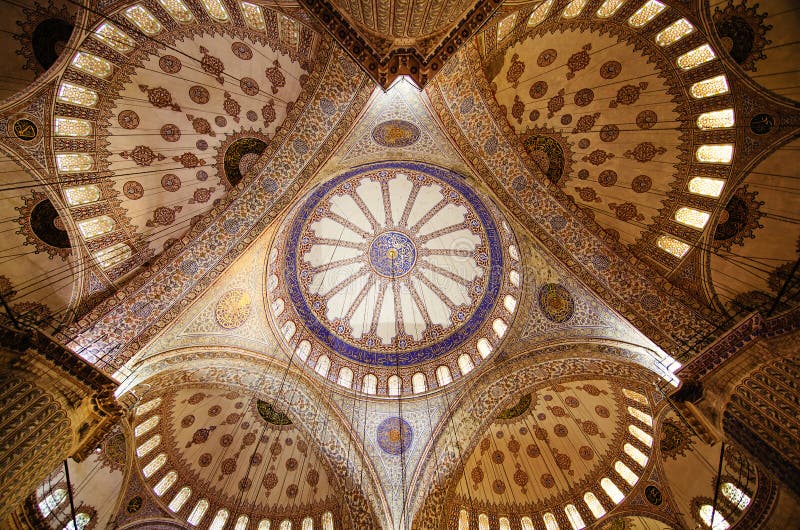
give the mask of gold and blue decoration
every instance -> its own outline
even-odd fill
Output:
[[[412,123],[404,120],[390,120],[378,124],[372,131],[372,138],[378,144],[385,147],[394,148],[407,147],[417,142],[420,137],[420,131],[418,127]]]
[[[546,283],[539,289],[538,300],[539,308],[547,319],[556,323],[563,323],[568,321],[574,314],[574,300],[571,294],[564,286],[554,283]]]
[[[256,404],[258,412],[262,419],[268,423],[273,425],[282,426],[292,425],[292,421],[287,415],[276,410],[271,403],[261,400],[257,400],[257,404]]]
[[[26,142],[30,142],[36,139],[38,135],[38,126],[31,120],[26,118],[22,118],[15,121],[12,126],[14,135],[19,139]]]
[[[412,442],[413,436],[413,430],[409,423],[403,419],[398,417],[390,417],[383,420],[377,427],[377,441],[380,448],[386,453],[392,455],[400,455],[406,452],[409,448]]]
[[[645,488],[645,496],[650,503],[656,506],[660,506],[663,502],[663,498],[660,491],[655,485],[650,485]]]
[[[509,420],[521,416],[527,412],[532,402],[532,395],[528,393],[522,396],[521,396],[517,403],[511,407],[504,410],[498,415],[497,419],[504,420]]]
[[[412,240],[406,235],[397,231],[387,231],[377,236],[370,245],[369,261],[373,269],[382,276],[390,278],[400,277],[408,273],[416,262],[416,248]]]
[[[217,157],[217,169],[221,182],[229,189],[236,186],[242,179],[247,172],[251,170],[270,142],[267,136],[251,131],[246,131],[241,133],[237,133],[225,139],[217,151],[223,155]]]

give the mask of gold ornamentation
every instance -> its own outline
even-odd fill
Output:
[[[239,327],[246,321],[250,314],[251,308],[251,299],[249,293],[240,289],[234,289],[224,294],[217,304],[215,313],[217,322],[223,329],[234,329]]]

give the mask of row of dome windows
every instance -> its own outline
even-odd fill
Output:
[[[113,71],[114,65],[107,59],[79,50],[71,60],[71,67],[100,79],[107,79]],[[63,103],[93,108],[99,100],[97,91],[69,82],[61,82],[56,99]],[[106,21],[96,29],[92,36],[120,53],[128,53],[135,47],[135,40],[112,24]],[[70,152],[56,154],[56,165],[60,173],[72,173],[89,172],[95,169],[95,158],[89,153]],[[94,131],[90,121],[78,118],[56,117],[54,123],[54,135],[58,137],[90,137]],[[142,5],[137,4],[124,10],[124,16],[146,34],[153,35],[162,31],[163,26],[153,14]],[[102,268],[108,269],[130,258],[133,254],[130,246],[125,243],[117,243],[92,254]],[[116,222],[107,215],[80,221],[76,224],[85,240],[112,232],[116,227]],[[64,189],[67,202],[70,206],[79,206],[99,201],[102,195],[95,184]],[[262,8],[256,4],[240,1],[239,6],[248,25],[259,31],[267,30]],[[185,23],[194,20],[194,15],[182,0],[159,0],[160,5],[178,22]],[[226,22],[231,18],[221,0],[200,0],[210,17],[220,22]],[[286,19],[292,27],[281,25],[287,39],[297,45],[298,33],[296,22]]]
[[[159,480],[153,488],[154,493],[160,498],[172,489],[178,478],[176,470],[170,470]],[[200,499],[191,510],[186,520],[195,527],[201,523],[209,507],[209,502],[205,499]],[[168,508],[175,513],[179,513],[192,494],[190,486],[183,486],[174,496],[169,503]],[[161,469],[167,461],[167,455],[162,452],[149,461],[142,469],[142,473],[145,478],[149,478]],[[161,436],[156,434],[137,447],[136,451],[137,457],[141,459],[160,445]],[[139,438],[156,427],[160,420],[159,415],[153,415],[135,427],[134,432],[135,437]],[[218,511],[208,528],[212,530],[223,530],[230,516],[229,510],[223,508]],[[162,398],[156,398],[137,407],[136,412],[137,416],[142,416],[150,412],[160,405]],[[334,530],[333,517],[330,512],[325,512],[322,516],[322,530]],[[247,530],[249,526],[249,516],[242,515],[237,519],[233,530]],[[312,517],[305,517],[301,523],[301,530],[314,530],[314,523]],[[263,519],[258,523],[257,530],[270,530],[271,521],[267,519]],[[280,523],[278,530],[292,530],[292,522],[287,519]]]
[[[695,153],[696,162],[707,164],[730,164],[733,158],[734,144],[705,144],[698,147]],[[725,94],[730,91],[726,75],[718,75],[695,83],[690,86],[690,93],[696,100]],[[656,43],[662,47],[669,47],[695,31],[695,27],[684,17],[668,25],[655,36]],[[700,130],[731,128],[735,123],[734,109],[726,108],[703,113],[698,116],[696,123]],[[690,70],[715,59],[716,55],[709,44],[705,43],[677,57],[676,64],[683,70]],[[665,4],[657,0],[647,0],[628,20],[629,25],[636,28],[643,27],[668,8]],[[716,198],[721,194],[725,181],[721,179],[702,177],[693,177],[688,184],[689,193]],[[711,213],[681,205],[675,212],[674,221],[702,231],[710,217]],[[670,235],[662,234],[656,240],[656,246],[678,258],[682,258],[692,246]],[[528,19],[528,26],[536,26],[545,20],[555,0],[546,0],[535,9]],[[601,18],[612,17],[628,0],[606,0],[597,10],[596,15]],[[498,23],[497,41],[504,39],[513,29],[517,14],[513,13]],[[562,16],[566,18],[578,17],[589,0],[573,0],[563,9]]]

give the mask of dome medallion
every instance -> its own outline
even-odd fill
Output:
[[[360,167],[323,183],[302,199],[273,243],[268,268],[268,298],[274,324],[289,348],[303,361],[321,375],[351,388],[372,394],[390,393],[388,377],[399,375],[401,391],[418,393],[444,385],[468,372],[497,349],[515,314],[521,280],[514,236],[497,208],[470,188],[457,173],[419,163],[387,162]]]

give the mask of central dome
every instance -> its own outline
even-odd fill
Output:
[[[467,346],[482,359],[477,341],[484,337],[490,353],[503,334],[484,328],[500,317],[504,333],[516,307],[516,297],[510,310],[497,302],[503,293],[518,289],[505,274],[508,262],[519,256],[510,229],[493,205],[476,194],[458,174],[422,164],[393,162],[365,166],[338,176],[318,186],[303,199],[274,243],[270,268],[275,280],[270,285],[270,303],[276,323],[289,344],[308,342],[298,354],[317,364],[320,356],[334,356],[334,366],[366,373],[363,367],[385,367],[397,375],[399,368],[435,362],[441,366],[443,358]]]

